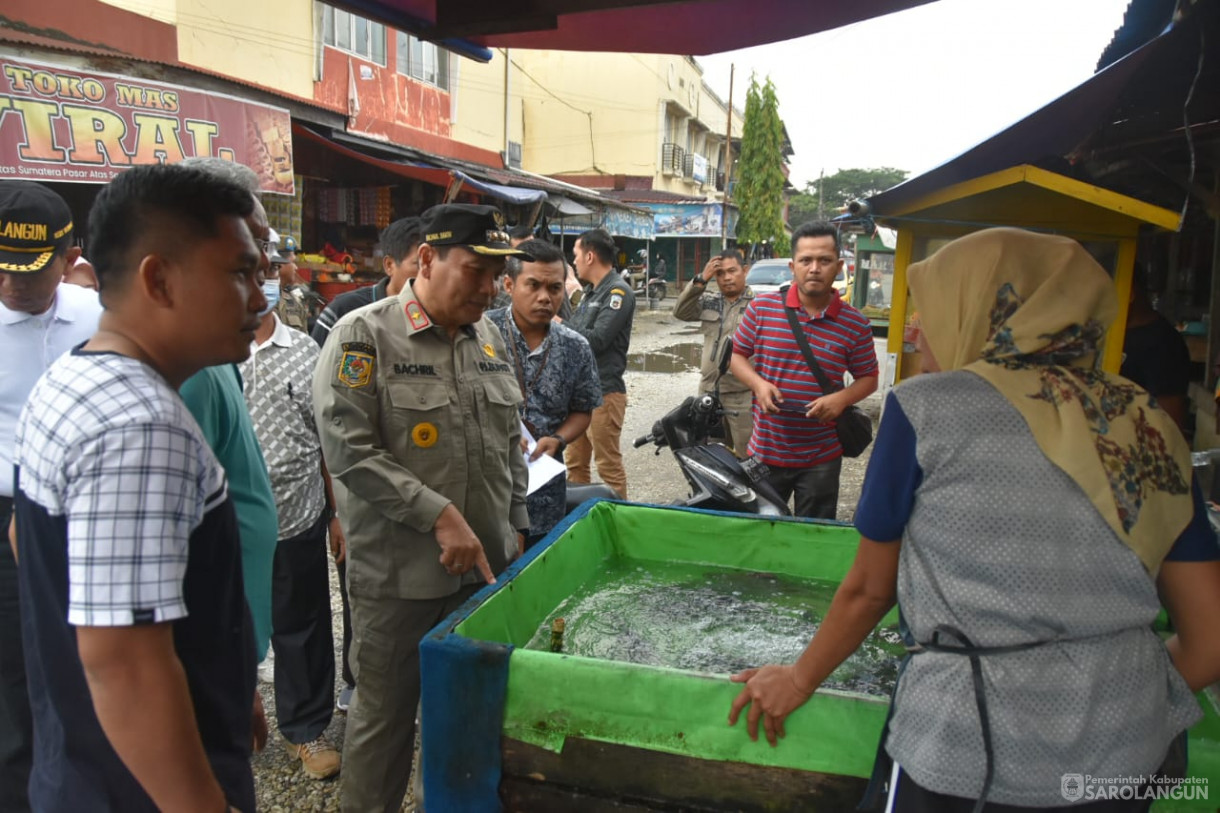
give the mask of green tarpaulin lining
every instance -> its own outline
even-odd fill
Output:
[[[844,692],[822,691],[786,720],[787,738],[776,748],[750,741],[742,729],[727,726],[727,710],[740,688],[726,678],[514,648],[511,655],[503,732],[507,737],[558,751],[569,736],[697,757],[866,777],[870,772],[887,705],[884,701]],[[522,647],[561,602],[614,558],[707,564],[840,582],[854,558],[859,535],[849,526],[741,517],[722,514],[605,502],[598,504],[454,629],[458,635]],[[1200,696],[1206,718],[1190,732],[1190,775],[1205,777],[1220,794],[1220,722],[1210,701]],[[1157,811],[1196,809],[1188,805],[1157,803]],[[894,612],[882,624],[895,623]]]

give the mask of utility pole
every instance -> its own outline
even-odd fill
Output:
[[[732,169],[731,141],[733,108],[732,106],[735,65],[731,63],[730,68],[730,86],[728,100],[726,134],[724,152],[724,159],[722,163],[724,175],[724,187],[721,208],[721,246],[723,250],[727,245],[727,228],[729,217],[729,185]]]
[[[825,221],[825,216],[823,204],[823,188],[824,168],[820,169],[818,185],[818,221]]]

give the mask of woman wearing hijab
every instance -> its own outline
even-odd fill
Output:
[[[1192,693],[1220,678],[1220,551],[1191,478],[1189,450],[1172,420],[1135,384],[1095,368],[1099,347],[1117,310],[1111,279],[1075,240],[1012,229],[989,229],[960,238],[910,269],[910,291],[922,319],[921,348],[926,374],[904,383],[890,392],[855,517],[862,540],[853,564],[813,640],[794,665],[747,670],[732,679],[746,684],[730,710],[730,725],[748,706],[748,731],[756,739],[759,719],[772,746],[783,735],[784,717],[807,700],[897,601],[911,655],[900,672],[878,763],[892,757],[891,808],[896,811],[1055,808],[1078,798],[1077,810],[1143,810],[1149,800],[1092,801],[1061,785],[1065,774],[1144,778],[1170,767],[1171,746],[1202,716]],[[1151,627],[1160,607],[1158,589],[1178,633],[1164,643]]]

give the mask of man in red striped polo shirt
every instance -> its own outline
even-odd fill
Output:
[[[793,284],[784,292],[757,296],[749,306],[734,336],[730,372],[752,390],[754,429],[747,451],[769,466],[769,481],[785,500],[795,492],[795,513],[799,516],[835,519],[842,454],[833,423],[845,408],[873,394],[877,387],[878,367],[869,320],[842,299],[832,285],[842,266],[837,228],[827,222],[811,222],[796,228],[792,237]],[[828,381],[839,389],[825,394],[807,363],[791,327],[785,308],[792,308]],[[855,381],[843,389],[843,374],[849,371]]]

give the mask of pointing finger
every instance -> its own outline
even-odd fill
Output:
[[[495,584],[497,581],[492,571],[483,549],[480,547],[476,558],[475,565],[485,580],[487,584]]]

